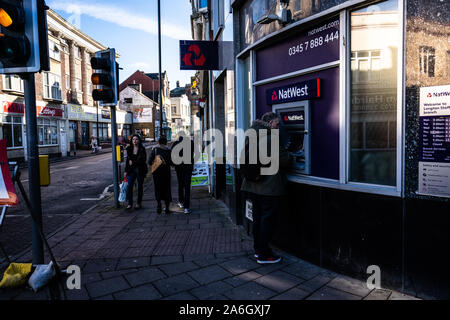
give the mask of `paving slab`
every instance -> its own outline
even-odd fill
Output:
[[[129,273],[124,275],[125,278],[132,287],[136,287],[145,284],[161,279],[166,278],[166,275],[156,267],[150,267],[133,273]]]
[[[159,299],[162,297],[161,295],[153,286],[149,285],[143,285],[145,286],[134,287],[130,289],[126,290],[113,294],[114,298],[118,300],[154,300]]]
[[[185,291],[199,287],[199,284],[186,274],[181,274],[183,275],[179,275],[159,280],[153,283],[156,288],[165,296],[169,296]]]
[[[223,281],[217,281],[201,287],[191,290],[190,293],[197,297],[197,298],[202,300],[209,299],[217,295],[230,290],[234,287]]]
[[[359,296],[351,294],[350,293],[326,286],[320,289],[307,298],[307,300],[360,300],[363,299]]]
[[[343,276],[339,276],[331,280],[327,285],[327,286],[347,292],[361,297],[365,297],[366,296],[370,293],[371,289],[368,288],[366,283],[358,280]]]
[[[300,284],[303,280],[284,272],[280,271],[277,271],[253,280],[257,283],[272,290],[280,293],[292,288]]]
[[[247,257],[241,257],[243,258],[232,259],[234,260],[227,261],[221,264],[222,267],[234,275],[250,271],[259,267],[260,267],[260,265],[254,261]]]
[[[100,297],[107,295],[130,288],[130,287],[124,279],[123,277],[117,277],[104,280],[93,283],[90,283],[86,285],[87,290],[91,298],[95,298]]]
[[[232,274],[217,265],[207,267],[203,268],[193,271],[187,273],[199,283],[203,285],[216,281],[224,279],[232,276]]]
[[[232,300],[265,300],[269,299],[273,297],[278,293],[269,289],[254,282],[251,282],[235,288],[229,291],[223,293],[223,295],[227,297]]]

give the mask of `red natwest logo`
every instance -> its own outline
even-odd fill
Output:
[[[274,101],[278,100],[278,97],[276,91],[273,91],[272,97],[272,101]]]
[[[427,97],[430,98],[432,97],[432,94],[430,93],[428,93]]]
[[[204,56],[199,47],[200,46],[194,45],[190,45],[187,51],[188,51],[183,57],[182,61],[183,61],[186,66],[192,66],[192,58],[194,52],[195,56],[193,57],[197,58],[193,60],[194,65],[197,66],[202,66],[205,64],[206,60],[205,56]]]

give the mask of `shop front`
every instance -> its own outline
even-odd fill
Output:
[[[53,105],[38,101],[36,106],[37,126],[39,153],[55,157],[66,155],[67,143],[65,132],[66,132],[64,114],[63,110],[60,105]],[[26,160],[26,130],[25,107],[24,101],[19,98],[12,102],[3,102],[2,111],[2,139],[7,140],[7,145],[8,159],[13,160]]]
[[[284,199],[274,243],[282,248],[319,265],[367,280],[367,268],[372,265],[380,266],[383,286],[420,290],[434,296],[448,296],[450,282],[439,280],[449,265],[443,266],[440,257],[450,239],[446,231],[450,226],[450,175],[448,170],[450,161],[450,126],[449,97],[444,93],[450,91],[448,56],[449,15],[445,5],[438,1],[424,2],[395,0],[381,1],[340,1],[340,6],[329,5],[330,1],[318,1],[311,15],[280,30],[257,24],[258,17],[248,9],[263,1],[254,0],[234,2],[244,36],[239,39],[241,51],[236,57],[237,106],[236,119],[238,128],[248,129],[252,121],[271,111],[276,112],[281,118],[280,134],[281,143],[291,154],[291,166],[286,168],[289,192]],[[251,223],[246,217],[246,197],[241,198],[243,223],[250,229]],[[424,100],[436,98],[435,110]],[[423,48],[432,46],[434,42],[435,52]]]

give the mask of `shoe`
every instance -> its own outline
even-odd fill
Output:
[[[137,204],[134,208],[136,209],[134,210],[138,210],[141,209],[141,205]]]
[[[255,252],[254,256],[257,260],[259,257],[260,256],[256,253]]]
[[[126,210],[128,210],[132,209],[132,205],[128,205],[126,208]]]
[[[179,201],[177,205],[182,209],[184,209],[184,207],[183,203],[180,202]]]
[[[264,257],[260,256],[257,259],[257,263],[262,264],[272,264],[277,263],[281,261],[281,257],[271,255],[271,256]]]
[[[184,211],[185,214],[190,214],[191,212],[192,211],[188,208],[185,208]]]

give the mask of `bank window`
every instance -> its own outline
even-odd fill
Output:
[[[38,144],[41,145],[56,145],[58,144],[57,137],[57,121],[55,120],[46,119],[42,118],[37,119],[38,125]]]
[[[434,77],[435,73],[435,48],[428,46],[420,46],[419,49],[419,65],[420,71],[421,73],[426,75],[429,77]]]
[[[351,69],[353,74],[352,81],[353,83],[362,82],[369,82],[380,81],[381,57],[381,50],[360,50],[362,51],[351,52]]]
[[[377,11],[370,6],[352,12],[350,21],[351,27],[351,54],[350,58],[351,78],[351,96],[349,168],[349,181],[380,185],[395,186],[397,179],[397,61],[397,55],[399,43],[399,27],[397,22],[392,25],[391,21],[398,21],[398,0],[390,0],[377,3]]]
[[[50,99],[57,100],[61,101],[62,99],[61,83],[61,79],[59,75],[53,74],[48,72],[44,72],[44,82],[43,80],[44,88],[44,98],[46,99]]]
[[[4,90],[8,90],[18,92],[24,92],[24,88],[23,81],[19,76],[15,75],[4,75]]]
[[[177,114],[177,111],[176,107],[172,107],[172,112],[173,114]]]
[[[23,147],[22,132],[23,134],[23,117],[9,116],[3,116],[3,139],[7,141],[7,148]]]

